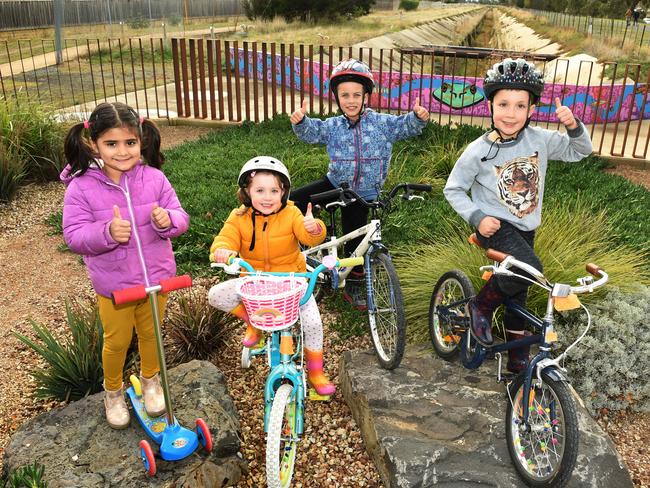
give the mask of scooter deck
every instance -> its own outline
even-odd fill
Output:
[[[182,459],[193,453],[198,447],[199,443],[197,434],[193,431],[180,426],[175,417],[172,424],[169,423],[165,414],[158,417],[150,417],[147,413],[144,406],[143,398],[135,393],[133,385],[125,391],[133,407],[133,410],[138,420],[145,431],[160,447],[160,455],[164,460],[171,461]]]

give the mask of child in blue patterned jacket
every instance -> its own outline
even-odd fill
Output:
[[[375,84],[372,73],[365,64],[352,58],[341,62],[333,68],[328,84],[343,115],[332,117],[325,120],[313,119],[305,115],[307,110],[306,101],[291,116],[292,129],[302,141],[314,144],[325,144],[330,160],[326,176],[291,192],[290,198],[302,212],[306,211],[311,195],[334,189],[345,183],[367,201],[376,199],[387,177],[394,142],[421,134],[429,118],[429,112],[416,101],[412,112],[400,116],[378,113],[366,107]],[[367,223],[368,210],[358,202],[342,208],[342,230],[345,235]],[[363,267],[356,267],[346,281],[344,297],[357,308],[365,309],[365,297],[362,290]],[[346,255],[354,250],[363,237],[345,243]]]

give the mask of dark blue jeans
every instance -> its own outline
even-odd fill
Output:
[[[492,237],[484,237],[477,231],[477,238],[483,247],[490,248],[512,255],[517,259],[532,266],[542,272],[543,268],[542,263],[534,252],[534,243],[535,231],[522,231],[506,221],[501,220],[501,227]],[[532,283],[518,278],[494,275],[493,277],[499,290],[513,302],[525,307],[526,303],[528,288]],[[504,318],[506,328],[513,330],[522,330],[524,326],[523,320],[512,314],[507,309]],[[515,270],[518,274],[527,275],[519,270]]]

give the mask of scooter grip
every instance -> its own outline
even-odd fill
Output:
[[[143,299],[147,297],[146,289],[144,285],[140,285],[135,287],[112,292],[112,300],[114,305],[118,305],[127,303],[132,302]]]
[[[498,262],[502,262],[504,260],[508,257],[508,254],[490,248],[486,251],[486,255],[488,258]]]
[[[188,275],[180,275],[182,276],[177,276],[167,279],[160,281],[161,291],[162,293],[166,293],[172,291],[184,288],[192,287],[192,278]]]
[[[593,263],[590,263],[586,265],[586,270],[591,274],[596,277],[599,277],[601,269],[598,265]]]

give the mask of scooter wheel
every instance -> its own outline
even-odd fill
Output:
[[[198,418],[196,421],[197,432],[199,441],[204,448],[207,452],[211,452],[213,446],[211,434],[206,422],[202,418]]]
[[[145,440],[141,440],[139,444],[140,450],[140,455],[144,465],[145,469],[150,476],[154,476],[156,473],[156,463],[153,451],[149,443]]]

